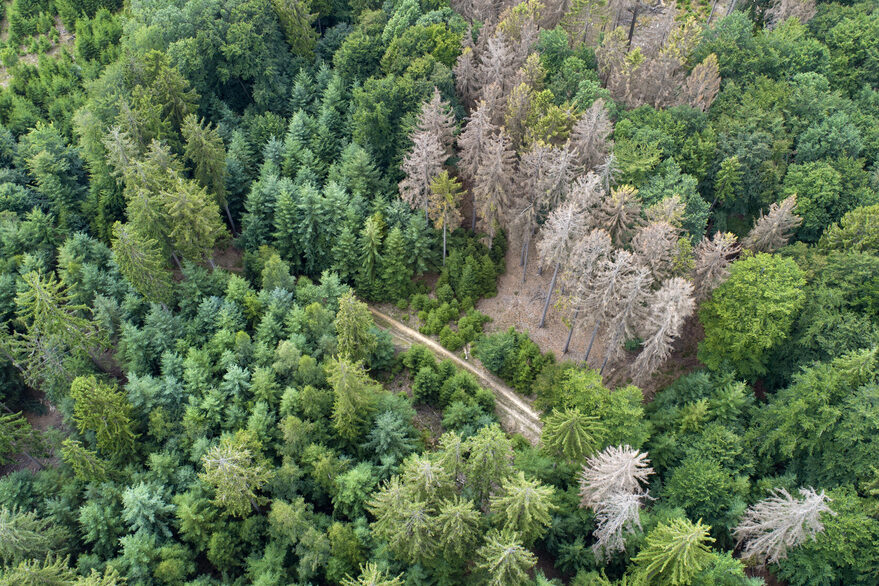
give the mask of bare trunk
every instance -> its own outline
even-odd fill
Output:
[[[572,336],[579,313],[579,310],[576,310],[573,316],[571,324],[565,345],[563,350],[563,354],[566,354],[568,352],[570,343],[572,338]]]
[[[522,279],[522,283],[526,283],[526,275],[528,258],[530,246],[530,240],[533,234],[533,228],[528,234],[528,236],[524,244],[523,268]]]
[[[212,256],[208,258],[208,261],[210,265],[212,270],[216,270],[216,268],[217,268]]]
[[[476,208],[476,203],[475,198],[476,197],[472,198],[472,204],[473,208],[472,212],[472,216],[471,231],[475,232],[476,230],[476,221],[477,217]]]
[[[224,203],[224,207],[231,229],[233,236],[238,234],[237,232],[234,221],[232,217],[231,212],[228,206],[228,203]]]
[[[177,266],[179,270],[183,270],[182,264],[176,254],[172,252],[171,255]]]
[[[736,6],[737,2],[737,0],[732,0],[732,1],[729,6],[726,13],[727,15],[731,14],[734,10]]]
[[[586,351],[584,358],[584,362],[588,361],[598,330],[600,326],[601,320],[598,320],[595,325],[592,332],[589,344]]]
[[[545,322],[546,316],[550,302],[554,289],[558,272],[560,266],[560,262],[557,262],[552,276],[546,300],[544,306],[540,322],[538,327],[543,329]]]
[[[631,47],[632,40],[635,28],[637,16],[638,16],[638,10],[636,6],[632,12],[632,20],[630,24],[629,32],[628,33],[627,48]]]
[[[714,0],[712,4],[712,7],[708,17],[707,22],[706,24],[710,24],[717,5],[718,0]]]
[[[446,256],[446,241],[447,243],[446,236],[446,225],[444,222],[443,229],[443,266],[445,266]]]

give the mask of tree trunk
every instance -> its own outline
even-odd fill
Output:
[[[176,254],[172,252],[171,255],[177,266],[179,270],[183,270],[182,264]]]
[[[525,241],[524,249],[523,264],[522,283],[526,283],[526,275],[528,258],[530,246],[530,240],[533,234],[533,228],[529,233],[527,238]]]
[[[472,200],[472,218],[471,231],[475,232],[476,230],[476,221],[477,217],[476,208],[476,204],[475,197],[473,197]]]
[[[730,15],[734,10],[736,6],[737,2],[737,0],[732,0],[727,10],[726,15]]]
[[[538,327],[543,329],[545,322],[546,316],[550,302],[554,289],[556,281],[557,274],[561,263],[557,262],[552,276],[546,300],[544,306],[540,322]]]
[[[718,0],[714,0],[712,4],[712,7],[707,20],[706,25],[710,25],[711,21],[712,18],[716,8]]]
[[[598,330],[600,326],[601,320],[598,320],[595,325],[592,332],[589,344],[586,351],[584,358],[584,362],[588,361]]]
[[[568,351],[577,318],[579,314],[579,309],[575,311],[573,316],[572,321],[567,338],[563,351],[563,354],[566,354]]]
[[[444,222],[443,227],[443,266],[445,266],[446,258],[446,225]]]
[[[217,268],[212,256],[208,258],[208,260],[212,270],[216,270],[216,268]]]
[[[231,229],[233,236],[237,235],[237,231],[232,217],[231,212],[228,206],[228,203],[224,203],[224,207]]]
[[[637,18],[639,10],[637,4],[632,10],[632,20],[630,24],[628,35],[627,48],[631,47],[632,40],[635,28]]]

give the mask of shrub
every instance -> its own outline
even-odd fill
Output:
[[[425,366],[419,369],[414,379],[412,387],[413,395],[416,403],[425,404],[436,404],[439,398],[440,384],[440,379],[435,369],[429,366]]]
[[[440,332],[439,337],[440,344],[448,350],[454,352],[461,349],[464,345],[465,341],[460,333],[451,329],[448,325],[445,325]]]
[[[475,348],[475,354],[489,370],[509,383],[520,392],[527,393],[531,391],[531,387],[537,377],[546,366],[554,363],[554,358],[552,354],[542,354],[538,346],[524,333],[517,332],[512,326],[509,330],[493,334],[482,339]]]

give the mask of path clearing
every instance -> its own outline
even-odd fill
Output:
[[[524,399],[497,377],[481,367],[464,360],[450,352],[434,341],[371,306],[370,308],[377,325],[390,332],[393,338],[407,348],[416,342],[426,346],[440,359],[449,359],[457,365],[475,375],[483,386],[489,389],[495,394],[497,415],[505,429],[509,432],[520,434],[536,445],[539,440],[542,427],[538,412]]]

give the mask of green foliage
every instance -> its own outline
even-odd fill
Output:
[[[693,577],[709,564],[712,556],[708,545],[714,540],[708,536],[708,528],[699,521],[695,524],[687,519],[676,518],[667,523],[661,523],[648,533],[644,547],[634,559],[634,576],[637,581],[646,584],[659,584],[682,585],[691,583]]]
[[[743,375],[751,377],[765,373],[767,351],[785,340],[796,316],[805,301],[804,287],[805,283],[802,273],[793,261],[761,253],[732,264],[730,278],[715,290],[712,297],[701,309],[700,319],[705,328],[706,336],[699,353],[700,359],[711,368],[716,369],[727,363]]]
[[[531,390],[531,386],[538,375],[546,366],[553,363],[554,359],[552,354],[542,354],[539,347],[528,337],[527,333],[517,332],[512,326],[509,330],[489,335],[479,341],[475,348],[474,353],[488,370],[510,383],[520,392],[527,393]]]
[[[113,386],[102,383],[93,376],[75,378],[71,386],[70,395],[74,402],[73,416],[80,433],[93,432],[98,449],[110,455],[123,455],[134,449],[135,433],[133,432],[132,409],[127,397]]]

